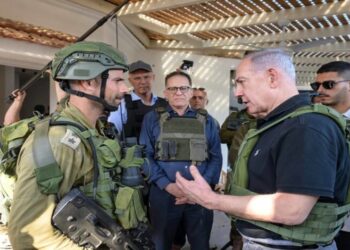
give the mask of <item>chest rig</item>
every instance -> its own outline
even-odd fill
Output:
[[[160,134],[156,142],[156,148],[155,159],[162,161],[190,161],[195,163],[205,161],[208,157],[208,147],[205,132],[207,113],[205,110],[198,110],[195,117],[172,116],[163,108],[157,108],[156,110],[159,116]]]

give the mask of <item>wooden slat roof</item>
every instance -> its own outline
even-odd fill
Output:
[[[271,47],[283,47],[293,52],[295,58],[300,58],[298,66],[302,67],[301,58],[308,62],[314,60],[316,65],[307,65],[306,69],[310,70],[325,62],[333,60],[350,60],[350,0],[132,0],[118,13],[118,17],[143,44],[147,48],[167,50],[191,50],[195,53],[225,57],[241,57],[247,51]],[[0,20],[0,36],[13,36],[17,28],[19,32],[18,36],[27,39],[25,33],[43,37],[42,43],[52,46],[61,46],[74,40],[74,36],[60,32],[47,30],[41,27],[26,29],[25,24],[13,27],[11,21]],[[121,4],[122,0],[69,0],[77,3],[92,8],[108,12],[117,4]],[[41,40],[31,39],[33,43]]]

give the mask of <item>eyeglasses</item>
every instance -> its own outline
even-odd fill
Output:
[[[196,90],[205,91],[205,88],[203,87],[192,87],[192,90]]]
[[[327,90],[334,88],[335,84],[342,82],[350,81],[350,80],[342,80],[338,81],[328,80],[329,81],[325,81],[321,83],[319,82],[315,82],[310,84],[311,88],[315,91],[317,91],[321,85],[325,89],[329,89]]]
[[[190,86],[182,86],[178,87],[168,87],[167,90],[168,91],[172,93],[173,94],[177,93],[177,92],[179,89],[182,94],[184,94],[186,93],[190,90]]]

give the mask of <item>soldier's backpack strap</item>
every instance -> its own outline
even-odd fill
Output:
[[[37,183],[41,192],[45,194],[54,194],[58,193],[59,187],[61,182],[63,178],[63,174],[61,170],[54,157],[48,135],[50,123],[50,119],[48,118],[36,124],[34,137],[33,144],[33,155],[36,166],[35,171]]]
[[[55,159],[49,139],[48,135],[50,126],[68,126],[72,128],[80,138],[88,142],[92,150],[94,172],[93,183],[93,189],[94,199],[96,196],[97,184],[99,172],[98,169],[98,165],[96,149],[92,139],[94,135],[94,131],[90,130],[71,120],[55,120],[48,118],[36,124],[33,145],[33,155],[36,167],[35,172],[38,186],[41,192],[45,194],[57,194],[59,190],[60,184],[63,178],[63,174],[58,164]]]

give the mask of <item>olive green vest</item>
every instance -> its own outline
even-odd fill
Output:
[[[346,205],[340,206],[333,203],[327,203],[317,202],[307,218],[302,224],[294,226],[282,226],[270,223],[239,218],[241,220],[247,221],[253,224],[278,234],[285,239],[300,243],[301,245],[310,244],[327,244],[331,242],[340,230],[350,211],[350,193],[348,190]],[[226,193],[234,195],[250,195],[254,193],[247,189],[248,183],[248,160],[251,153],[258,140],[260,134],[272,127],[287,119],[292,118],[307,113],[317,113],[325,115],[333,119],[345,134],[346,128],[346,122],[338,112],[324,105],[317,104],[308,106],[300,108],[291,113],[260,129],[253,129],[249,130],[240,148],[238,157],[235,163],[235,172],[231,172],[231,181],[227,186]]]
[[[207,112],[204,110],[197,111],[196,117],[170,117],[170,114],[164,110],[157,110],[159,116],[160,134],[156,142],[156,148],[155,159],[162,161],[191,161],[195,163],[202,162],[208,158],[207,143],[205,132],[206,118]]]

